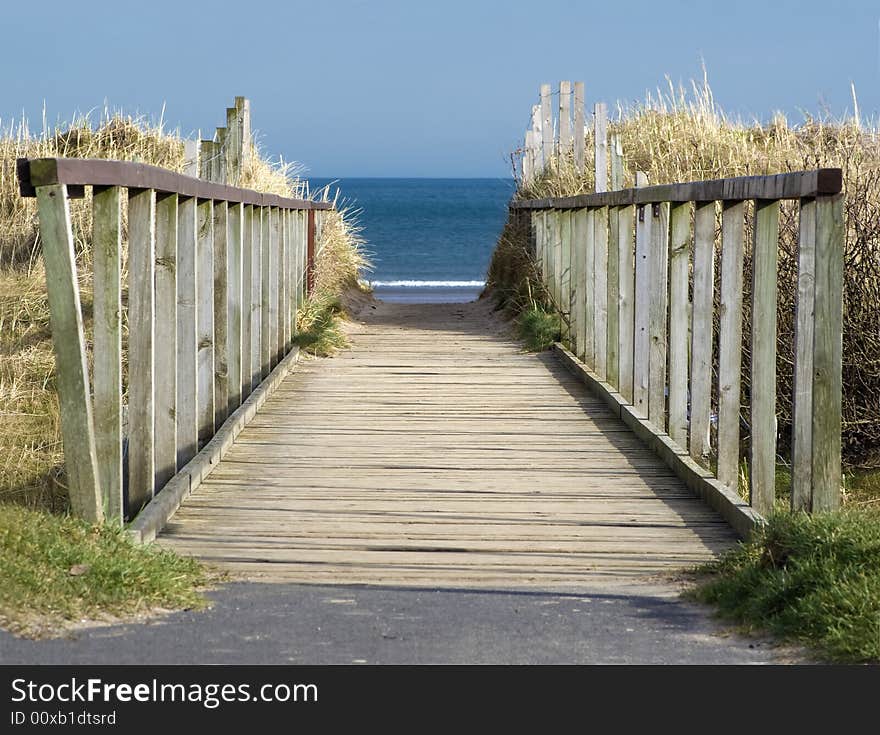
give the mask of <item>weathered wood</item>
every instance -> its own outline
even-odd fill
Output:
[[[199,178],[212,183],[218,183],[214,177],[215,167],[215,157],[216,153],[214,141],[210,140],[201,140],[199,146]]]
[[[559,87],[559,147],[558,154],[561,160],[570,159],[572,152],[571,111],[571,81],[561,81]]]
[[[607,139],[607,107],[605,103],[597,103],[594,108],[594,153],[595,175],[595,193],[602,193],[607,191],[608,162]]]
[[[718,454],[717,477],[722,484],[734,490],[738,487],[739,472],[742,334],[742,314],[744,215],[744,203],[739,201],[723,202],[722,219],[722,238],[719,349],[718,374]]]
[[[651,288],[651,260],[650,256],[652,216],[651,205],[641,205],[636,208],[635,241],[634,345],[633,368],[633,405],[638,416],[648,418],[650,347],[649,321]]]
[[[155,278],[155,433],[155,492],[159,491],[176,472],[177,454],[177,332],[177,250],[178,228],[178,195],[172,194],[157,197],[156,207]]]
[[[541,113],[543,154],[544,166],[548,166],[554,155],[553,146],[554,142],[551,100],[551,88],[549,84],[542,84],[540,88],[540,101]]]
[[[716,202],[699,204],[695,209],[692,318],[690,388],[691,407],[689,429],[689,452],[691,457],[697,461],[705,464],[710,452],[709,437],[711,413],[714,294],[715,235],[716,229]]]
[[[154,400],[155,382],[155,238],[156,192],[152,190],[130,190],[128,209],[129,230],[128,349],[129,364],[128,401],[129,450],[128,455],[129,480],[128,489],[128,514],[131,518],[153,497],[156,473],[154,446],[155,408]]]
[[[634,398],[633,391],[634,361],[634,296],[635,290],[634,253],[634,242],[633,238],[635,210],[631,205],[618,208],[618,332],[618,389],[624,399],[632,403]]]
[[[611,138],[610,159],[611,179],[611,187],[613,191],[618,191],[623,189],[625,185],[625,168],[622,145],[619,135],[613,135]]]
[[[607,376],[608,292],[608,245],[609,229],[608,225],[609,211],[607,207],[595,209],[593,214],[594,226],[594,331],[594,369],[597,375],[604,381]]]
[[[830,197],[817,197],[816,207],[815,299],[814,303],[813,360],[812,494],[811,511],[816,512],[835,510],[840,505],[841,467],[842,367],[844,215],[842,194]]]
[[[758,512],[766,515],[773,511],[775,500],[776,429],[776,356],[777,260],[780,202],[760,202],[755,202],[755,223],[753,239],[752,276],[750,411],[751,427],[749,484],[751,505]]]
[[[617,389],[619,378],[619,335],[620,261],[619,208],[610,208],[607,211],[608,235],[606,302],[607,317],[606,332],[606,380]]]
[[[94,299],[94,411],[95,447],[102,506],[106,520],[118,525],[122,523],[124,515],[123,498],[122,410],[121,273],[121,190],[117,187],[96,188],[93,194],[93,232],[92,236]]]
[[[92,522],[102,521],[104,515],[97,458],[87,362],[73,239],[66,185],[37,185],[36,190],[46,276],[52,336],[56,362],[56,377],[60,408],[62,439],[65,457],[65,469],[73,514]]]
[[[670,207],[669,203],[661,203],[650,206],[650,211],[646,208],[645,217],[651,217],[650,235],[649,308],[648,326],[650,343],[649,363],[648,419],[661,429],[665,429],[666,407],[667,370],[668,273]]]
[[[690,227],[693,205],[687,202],[673,207],[671,211],[669,275],[669,331],[668,432],[672,440],[682,447],[687,447],[688,419],[688,395],[689,317],[688,312],[689,256],[691,237]]]
[[[572,319],[571,336],[572,350],[580,359],[584,359],[584,351],[583,347],[585,324],[585,301],[586,297],[585,266],[586,210],[575,210],[572,214],[572,280],[573,284],[572,293]]]
[[[195,198],[180,198],[178,206],[177,306],[177,390],[176,413],[177,447],[177,470],[181,469],[198,453],[198,304],[197,285],[199,281],[197,204]]]
[[[251,356],[250,360],[251,374],[251,390],[255,390],[262,379],[262,314],[263,292],[263,270],[265,266],[263,255],[264,250],[262,240],[264,208],[254,206],[251,221],[251,245],[252,249],[251,272],[252,277],[250,314],[251,322]]]
[[[261,379],[265,379],[271,371],[277,336],[277,245],[274,239],[274,234],[272,224],[273,213],[271,208],[264,208],[261,222],[262,226],[261,237],[262,252],[261,323],[261,349],[260,353]]]
[[[585,89],[584,82],[574,82],[574,125],[573,129],[574,141],[574,160],[576,171],[582,173],[585,167]]]
[[[583,343],[584,362],[592,368],[595,364],[596,354],[596,269],[595,240],[596,234],[595,209],[587,209],[585,222],[584,255],[584,283],[585,295]]]
[[[228,324],[227,347],[228,399],[226,411],[230,414],[235,411],[242,402],[243,348],[243,286],[244,282],[243,245],[243,225],[244,221],[243,206],[239,204],[229,205],[227,214],[228,232],[227,252],[228,256],[228,301],[227,316]]]
[[[227,129],[219,126],[216,130],[215,141],[215,159],[213,175],[213,180],[217,183],[226,184],[230,183],[228,177]]]
[[[197,210],[197,229],[198,233],[197,246],[197,301],[198,323],[198,384],[197,407],[200,449],[214,434],[215,402],[214,345],[215,335],[214,330],[215,322],[213,290],[214,286],[214,232],[213,201],[198,201]]]
[[[228,211],[227,202],[215,202],[213,209],[213,272],[214,276],[213,293],[214,325],[214,432],[218,430],[228,415],[229,392],[228,317],[229,300]]]
[[[309,210],[307,214],[306,225],[306,262],[305,289],[307,297],[313,293],[315,282],[315,266],[316,222],[315,211]]]
[[[199,167],[199,142],[195,140],[184,140],[184,158],[183,175],[194,178],[198,177]]]
[[[570,327],[572,294],[571,281],[571,267],[572,259],[571,248],[572,232],[570,212],[563,212],[558,215],[559,220],[560,258],[561,266],[559,292],[559,302],[562,315],[562,339],[567,341],[570,336]]]
[[[277,208],[274,213],[273,224],[276,246],[278,250],[278,273],[277,294],[278,298],[277,315],[277,337],[274,364],[278,363],[286,353],[290,333],[289,324],[290,313],[288,283],[289,267],[286,230],[284,224],[286,212]]]

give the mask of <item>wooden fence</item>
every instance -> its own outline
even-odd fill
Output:
[[[22,195],[37,197],[55,354],[66,470],[73,513],[90,521],[118,521],[135,516],[193,458],[293,347],[297,311],[309,287],[321,214],[333,205],[257,192],[132,162],[56,158],[19,161]],[[91,376],[68,198],[83,195],[86,185],[93,189],[93,343]],[[210,174],[217,181],[240,169],[242,143],[213,151],[210,167],[238,152],[236,164]],[[124,203],[127,199],[127,242],[123,242]],[[238,142],[247,140],[249,133],[239,126]],[[122,273],[127,269],[127,301]]]
[[[777,257],[781,200],[797,200],[799,217],[793,413],[791,445],[792,510],[820,511],[838,507],[841,482],[841,391],[843,224],[842,173],[838,168],[647,187],[646,175],[636,172],[636,188],[623,189],[623,160],[619,141],[612,138],[610,165],[613,192],[605,192],[607,159],[605,105],[595,106],[594,150],[596,193],[564,198],[513,201],[511,210],[529,218],[536,265],[564,321],[563,337],[593,384],[623,418],[701,493],[711,496],[741,530],[774,507],[777,459],[776,393],[777,337]],[[525,182],[565,156],[577,156],[577,147],[566,139],[569,84],[560,85],[560,123],[553,128],[546,84],[532,119],[540,125],[527,133],[522,169]],[[743,344],[743,291],[745,266],[751,283],[751,344]],[[735,509],[744,468],[751,506],[758,516]],[[741,389],[743,348],[751,352],[748,396]],[[741,426],[749,424],[748,448],[742,449]],[[583,105],[583,85],[577,84],[576,103]],[[714,273],[720,252],[720,280]],[[574,110],[575,120],[583,120],[582,110]]]

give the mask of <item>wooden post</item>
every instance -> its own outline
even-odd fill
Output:
[[[586,243],[585,231],[586,227],[586,209],[577,209],[572,214],[572,299],[571,312],[572,316],[571,327],[571,336],[572,352],[583,361],[583,353],[586,288],[585,277],[585,265]]]
[[[607,324],[606,329],[606,380],[619,391],[619,363],[620,283],[620,252],[619,215],[620,207],[610,207],[607,214],[608,232],[606,301]]]
[[[154,381],[155,369],[155,235],[156,191],[147,189],[129,189],[129,299],[128,303],[129,347],[129,394],[128,408],[129,430],[129,455],[128,516],[133,517],[153,496],[156,476],[154,446],[155,409],[154,405],[155,385]]]
[[[716,202],[698,204],[695,211],[691,351],[690,388],[691,406],[689,430],[689,453],[692,458],[705,464],[710,452],[709,435],[710,431],[713,336]]]
[[[584,290],[585,296],[584,303],[583,362],[591,368],[595,370],[596,347],[596,273],[595,268],[596,264],[595,245],[596,229],[595,220],[596,216],[594,208],[587,208],[585,218],[584,261]]]
[[[650,213],[646,210],[646,218],[651,215],[650,238],[649,315],[648,319],[650,344],[649,374],[648,419],[661,430],[665,429],[667,372],[667,305],[669,242],[670,203],[657,203],[650,206]]]
[[[195,178],[199,176],[199,142],[195,140],[184,140],[184,165],[182,173]]]
[[[744,214],[744,203],[740,201],[724,201],[722,219],[721,290],[720,312],[718,396],[718,455],[717,478],[723,484],[734,490],[738,488],[739,463],[742,332],[742,313]]]
[[[549,84],[542,84],[540,88],[541,123],[543,150],[543,159],[544,169],[548,166],[553,157],[553,145],[554,139],[551,100],[551,89]]]
[[[623,189],[625,185],[625,168],[621,141],[618,135],[611,136],[610,166],[611,170],[611,187],[614,192]]]
[[[595,175],[595,191],[599,193],[607,191],[608,160],[607,143],[607,107],[605,103],[596,103],[594,110],[595,136],[594,141]]]
[[[760,513],[766,515],[773,511],[775,500],[776,429],[776,392],[777,262],[779,214],[779,201],[756,201],[755,206],[755,223],[753,245],[752,302],[751,324],[752,328],[751,373],[750,379],[751,391],[750,504]]]
[[[239,203],[229,204],[227,215],[228,234],[227,249],[228,264],[227,355],[227,378],[228,392],[227,413],[231,414],[242,404],[243,310],[243,205]]]
[[[56,372],[61,418],[61,428],[69,493],[73,514],[90,522],[101,522],[103,516],[89,380],[72,230],[66,186],[61,185],[36,186],[41,236],[43,240],[43,254],[45,265],[52,336],[57,368]]]
[[[315,282],[315,210],[309,209],[307,212],[307,239],[306,262],[306,295],[310,296],[314,290]]]
[[[622,206],[618,211],[618,324],[618,391],[628,402],[633,403],[634,347],[634,304],[635,282],[633,242],[633,233],[635,208],[631,206]]]
[[[213,169],[213,182],[227,184],[228,182],[228,153],[226,140],[227,136],[227,129],[219,126],[216,130],[216,138],[214,147],[215,157],[215,163]]]
[[[651,239],[652,209],[650,205],[640,205],[636,207],[635,242],[634,345],[633,370],[633,406],[639,417],[648,418],[649,376],[650,348],[649,323],[651,285],[650,281],[651,269],[650,249]],[[647,179],[642,172],[636,172],[636,186],[646,185]]]
[[[155,348],[155,492],[159,491],[176,473],[177,455],[177,432],[176,428],[177,396],[177,274],[178,194],[164,194],[156,198],[156,217],[155,298],[156,303]]]
[[[252,249],[251,272],[252,279],[250,316],[251,320],[251,355],[250,359],[251,375],[251,391],[255,390],[262,380],[262,353],[261,349],[262,341],[262,309],[263,269],[265,265],[263,258],[262,233],[262,220],[265,208],[260,206],[254,206],[251,222],[251,245]]]
[[[213,207],[213,277],[214,345],[214,433],[220,428],[226,419],[229,400],[228,365],[228,304],[229,300],[228,289],[228,204],[224,201],[216,201]]]
[[[96,455],[102,498],[101,503],[106,519],[119,526],[123,520],[122,414],[121,269],[121,189],[117,187],[93,187],[93,231],[92,242],[94,269],[93,279],[94,301],[94,418]]]
[[[562,318],[562,340],[569,340],[571,332],[570,328],[571,286],[571,242],[572,238],[571,215],[570,210],[561,210],[559,214],[560,226],[560,258],[561,266],[560,277],[559,306]]]
[[[568,159],[572,153],[571,112],[571,81],[561,81],[559,88],[559,148],[558,155],[561,162]]]
[[[199,178],[208,181],[213,181],[214,161],[214,141],[202,140],[199,145]]]
[[[675,205],[671,211],[669,281],[669,387],[668,432],[671,439],[682,447],[687,447],[688,423],[688,385],[689,327],[688,306],[690,233],[693,204],[687,202]]]
[[[242,262],[241,325],[241,399],[243,403],[251,393],[253,369],[251,363],[252,326],[251,314],[253,298],[252,293],[253,286],[252,265],[254,257],[253,232],[254,205],[249,204],[243,206],[242,235]]]
[[[214,277],[213,254],[214,226],[212,200],[200,200],[197,205],[198,231],[197,254],[197,275],[198,353],[198,410],[199,442],[200,448],[209,441],[214,432],[215,404],[214,345],[214,300],[213,295]]]
[[[262,249],[262,280],[261,291],[262,295],[261,310],[261,351],[260,355],[261,381],[267,377],[272,368],[272,360],[276,341],[275,336],[277,328],[277,314],[275,306],[277,295],[277,248],[273,236],[271,221],[273,216],[271,207],[263,207],[261,239]]]
[[[283,209],[279,211],[279,218],[281,253],[281,297],[280,301],[281,315],[281,337],[279,341],[279,360],[285,356],[289,349],[291,337],[291,314],[292,310],[291,297],[291,274],[292,266],[291,262],[290,215],[290,210]]]
[[[227,109],[227,161],[228,168],[227,175],[228,183],[237,186],[241,186],[244,167],[249,152],[250,138],[250,110],[249,101],[243,97],[236,97],[233,107]]]
[[[574,127],[573,131],[574,139],[574,157],[575,167],[578,174],[582,174],[585,167],[585,151],[584,118],[585,92],[584,82],[575,82],[574,87]]]
[[[199,275],[199,268],[197,256],[197,203],[194,197],[180,198],[178,205],[177,305],[177,400],[176,419],[177,441],[177,470],[181,469],[198,453],[198,410],[197,406],[198,386],[198,309],[197,286]]]
[[[594,212],[594,333],[594,370],[601,380],[605,380],[607,375],[608,291],[608,265],[609,211],[608,207],[598,207]]]

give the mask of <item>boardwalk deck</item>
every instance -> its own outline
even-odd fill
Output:
[[[332,359],[307,361],[285,380],[219,465],[169,523],[158,542],[252,579],[304,582],[471,587],[566,587],[600,581],[632,582],[705,561],[734,543],[737,537],[721,518],[701,502],[550,354],[524,354],[485,304],[403,305],[380,303],[353,326],[353,347]]]

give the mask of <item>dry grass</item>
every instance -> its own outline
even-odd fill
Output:
[[[184,141],[177,132],[165,132],[161,126],[145,119],[106,113],[95,125],[84,116],[59,129],[32,135],[26,123],[0,125],[0,503],[12,503],[64,513],[68,506],[64,475],[57,399],[54,383],[54,362],[35,200],[20,198],[14,164],[19,157],[82,157],[140,161],[181,172],[184,164]],[[342,283],[359,264],[355,244],[344,239],[357,236],[351,225],[335,215],[326,229],[329,244],[319,278],[325,293]],[[242,186],[278,194],[302,196],[305,183],[296,177],[296,167],[283,161],[271,162],[258,150],[244,165]],[[79,265],[81,294],[88,333],[91,300],[90,269],[91,201],[87,198],[70,202]]]
[[[777,114],[769,124],[748,123],[726,116],[715,103],[706,80],[687,90],[670,85],[665,92],[659,91],[640,105],[620,106],[609,126],[610,134],[620,136],[626,163],[625,186],[632,186],[636,170],[647,172],[651,184],[764,174],[825,167],[843,168],[846,206],[844,367],[844,455],[851,467],[880,468],[880,217],[880,132],[856,119],[832,120],[809,117],[796,126]],[[779,270],[778,382],[780,435],[783,446],[790,425],[792,382],[797,219],[797,203],[784,203],[780,225]],[[570,195],[591,192],[595,186],[592,168],[579,174],[570,163],[553,161],[541,178],[520,187],[519,196],[526,198]],[[746,322],[744,326],[744,404],[748,404],[750,280],[745,278]],[[489,275],[504,283],[504,268],[499,265]],[[594,147],[591,133],[586,139],[589,161]],[[523,287],[505,282],[505,289],[522,291]],[[518,279],[528,275],[518,271]]]

